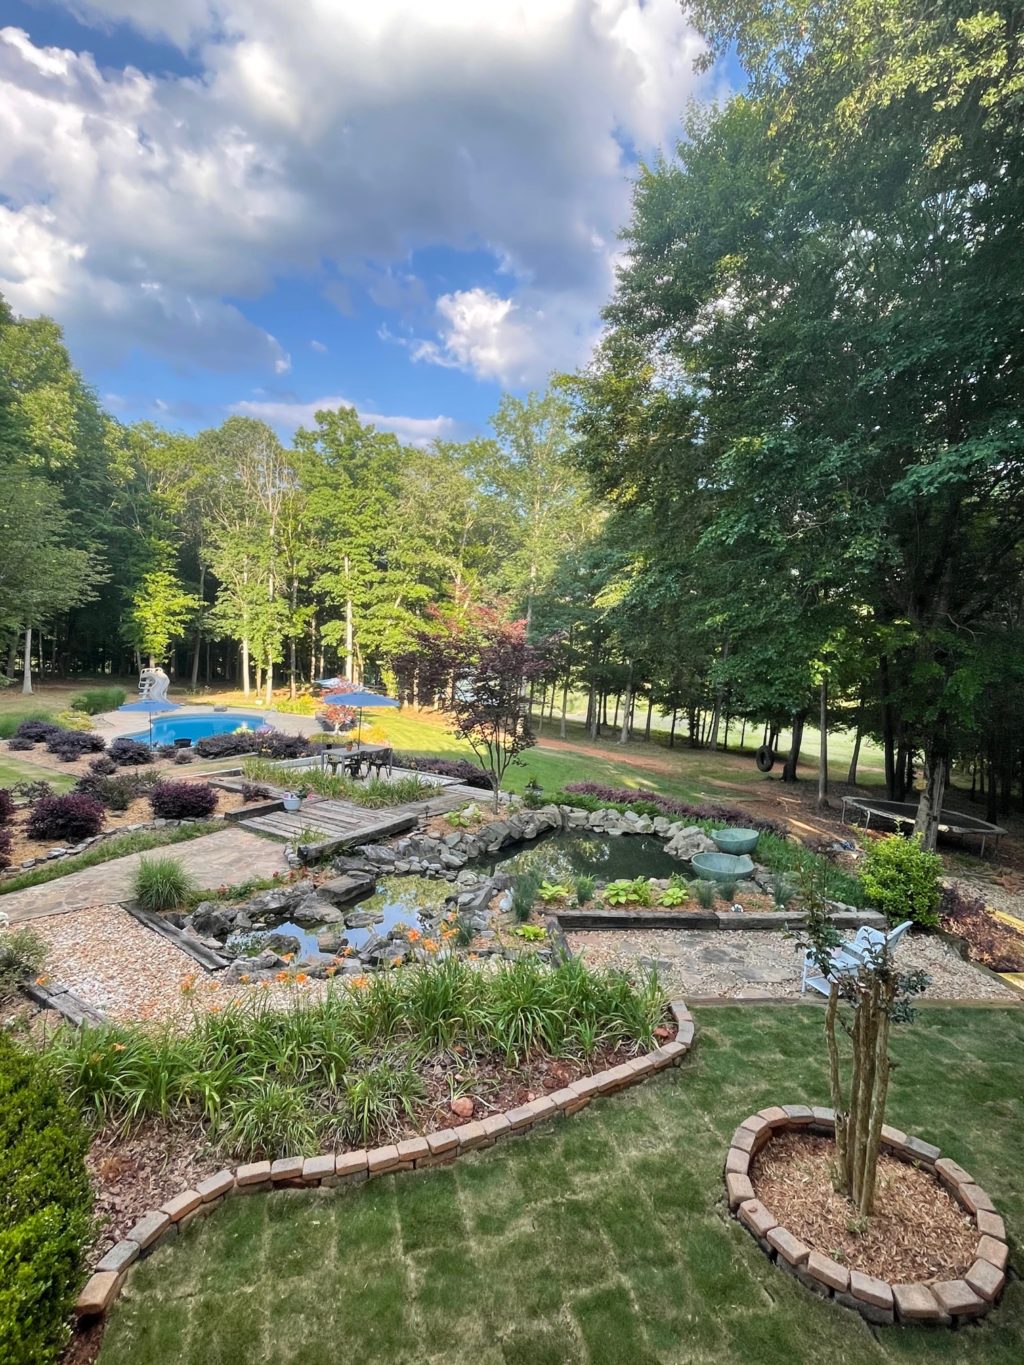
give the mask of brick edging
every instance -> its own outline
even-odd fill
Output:
[[[668,1009],[677,1027],[677,1038],[628,1062],[582,1078],[557,1091],[503,1113],[378,1148],[248,1163],[224,1170],[169,1199],[157,1209],[145,1212],[123,1239],[103,1255],[75,1304],[75,1317],[83,1321],[104,1315],[118,1297],[131,1265],[197,1219],[208,1216],[230,1196],[256,1193],[282,1188],[332,1187],[358,1183],[377,1176],[449,1163],[466,1152],[493,1145],[498,1139],[522,1134],[553,1117],[578,1112],[596,1096],[614,1093],[680,1062],[692,1046],[696,1026],[684,1001],[671,1001]]]
[[[733,1134],[725,1165],[725,1181],[730,1210],[755,1238],[764,1253],[814,1292],[853,1310],[873,1324],[922,1322],[954,1327],[987,1314],[996,1303],[1008,1277],[1008,1250],[1005,1226],[988,1195],[959,1164],[942,1156],[939,1148],[887,1125],[882,1127],[882,1147],[893,1156],[931,1169],[956,1201],[973,1217],[980,1236],[973,1263],[962,1278],[932,1283],[889,1283],[844,1266],[807,1246],[783,1226],[756,1196],[749,1176],[752,1159],[776,1132],[796,1130],[834,1136],[835,1122],[833,1109],[787,1104],[764,1109],[746,1119]]]

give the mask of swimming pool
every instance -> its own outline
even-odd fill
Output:
[[[172,744],[179,739],[188,739],[194,742],[199,739],[216,734],[230,733],[242,729],[253,731],[269,723],[264,716],[251,712],[237,712],[226,711],[201,714],[154,716],[152,724],[152,742],[156,745]],[[151,735],[148,727],[128,737],[141,742],[149,742]]]

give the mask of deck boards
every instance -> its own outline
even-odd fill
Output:
[[[438,788],[436,794],[425,800],[383,809],[371,809],[341,800],[312,801],[297,812],[276,811],[243,819],[238,824],[252,832],[290,842],[304,830],[315,829],[324,834],[324,840],[344,844],[372,842],[411,829],[423,818],[449,811],[487,795],[479,790],[455,782]]]

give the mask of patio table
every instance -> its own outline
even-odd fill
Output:
[[[340,767],[350,775],[357,778],[361,776],[364,765],[368,774],[371,769],[376,768],[378,775],[383,768],[390,774],[392,765],[392,746],[381,744],[372,744],[366,743],[345,747],[341,745],[326,747],[321,754],[321,769],[325,771],[329,765],[333,773]]]

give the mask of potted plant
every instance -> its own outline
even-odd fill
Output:
[[[309,794],[311,789],[307,786],[300,786],[293,791],[285,794],[283,798],[283,805],[285,810],[289,812],[294,812],[299,810],[302,802]]]

